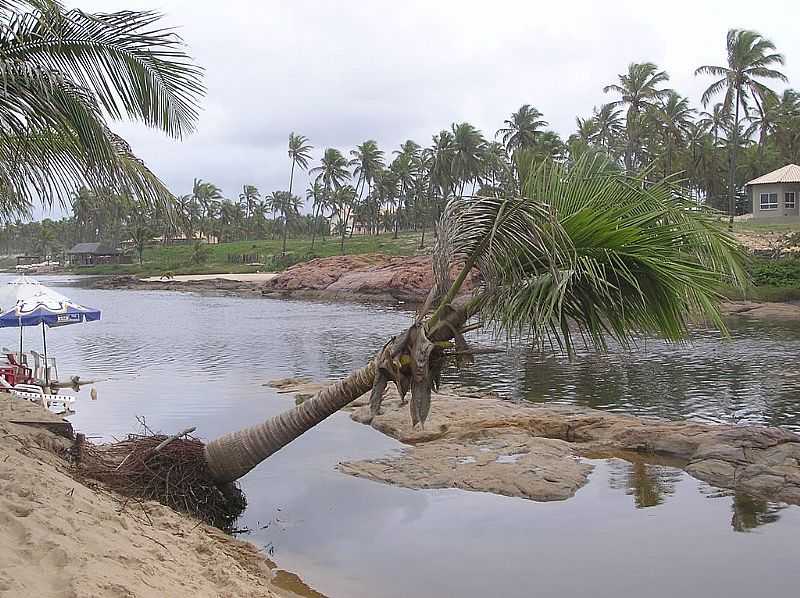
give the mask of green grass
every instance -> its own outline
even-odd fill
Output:
[[[287,240],[287,258],[281,258],[281,240],[265,240],[243,241],[208,245],[208,260],[201,264],[193,264],[191,259],[193,246],[154,246],[145,249],[143,265],[138,263],[123,265],[107,265],[76,268],[72,271],[88,274],[127,274],[143,276],[162,275],[165,271],[177,274],[234,273],[283,270],[290,265],[315,258],[341,255],[339,239],[329,237],[324,240],[316,238],[313,254],[310,249],[311,238],[291,238]],[[345,240],[345,255],[376,253],[399,256],[416,254],[421,235],[414,233],[404,233],[394,240],[392,233],[377,235],[361,235]],[[258,254],[264,266],[230,263],[227,256],[240,256],[244,254]],[[426,237],[426,246],[430,245]]]
[[[774,233],[781,233],[800,232],[800,220],[790,221],[791,222],[755,220],[750,220],[738,221],[734,222],[734,232]]]

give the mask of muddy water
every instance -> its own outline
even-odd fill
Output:
[[[399,444],[338,414],[267,461],[242,480],[251,504],[241,524],[253,531],[244,537],[263,547],[284,568],[301,573],[303,580],[327,596],[632,596],[793,595],[800,586],[800,509],[722,493],[666,465],[599,459],[589,484],[568,502],[542,503],[455,490],[411,491],[344,476],[334,470],[337,461],[382,455],[399,449]],[[138,429],[142,421],[155,430],[173,431],[193,424],[206,439],[280,412],[292,401],[261,385],[281,376],[335,377],[361,364],[394,332],[408,322],[408,313],[387,308],[141,291],[99,291],[73,287],[73,280],[54,278],[63,293],[104,310],[102,322],[50,330],[47,348],[58,357],[62,378],[73,373],[99,378],[97,402],[83,390],[73,424],[91,436],[119,436]],[[672,347],[650,342],[633,352],[614,351],[602,357],[586,351],[573,361],[514,350],[506,356],[482,356],[477,367],[459,375],[469,383],[500,391],[511,398],[580,403],[604,409],[715,421],[753,421],[800,429],[800,379],[794,366],[800,347],[800,330],[784,325],[738,324],[729,342],[721,343],[715,333],[699,331],[692,346]],[[26,331],[26,343],[41,348],[40,330]],[[7,330],[2,344],[13,347],[18,338],[15,330]]]

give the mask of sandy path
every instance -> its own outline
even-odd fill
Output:
[[[231,281],[259,283],[268,281],[278,275],[277,273],[240,273],[236,274],[207,274],[185,275],[177,275],[170,279],[164,279],[161,277],[155,276],[141,279],[146,282],[194,282],[218,279],[231,280]]]
[[[21,400],[0,392],[0,597],[7,598],[27,596],[63,598],[115,597],[134,598],[193,597],[263,597],[317,595],[312,592],[294,593],[277,588],[275,579],[297,580],[290,575],[280,572],[251,545],[234,539],[220,531],[197,522],[157,503],[123,505],[119,497],[78,482],[69,475],[68,465],[52,451],[68,446],[70,442],[46,431],[10,423],[9,419],[19,418]]]

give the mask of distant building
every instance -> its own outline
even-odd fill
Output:
[[[131,257],[125,254],[122,250],[104,242],[98,242],[94,243],[78,243],[67,252],[70,265],[86,266],[104,264],[113,264],[132,263]]]
[[[27,266],[38,263],[42,262],[44,258],[38,255],[20,255],[16,257],[16,266]]]
[[[800,165],[790,164],[745,183],[750,190],[753,207],[753,219],[797,219],[800,215],[798,208],[800,200]]]

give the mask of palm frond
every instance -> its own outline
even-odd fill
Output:
[[[474,198],[454,201],[446,216],[452,220],[450,235],[464,249],[483,247],[477,261],[483,278],[477,305],[482,321],[495,323],[496,330],[511,339],[526,338],[537,344],[552,344],[572,354],[577,338],[602,349],[608,336],[625,345],[639,334],[659,336],[674,342],[686,337],[693,316],[702,313],[716,326],[725,329],[717,307],[720,284],[743,282],[742,258],[735,241],[716,225],[713,213],[698,210],[695,203],[684,199],[671,180],[654,183],[610,172],[599,158],[584,158],[569,169],[549,162],[532,171],[524,186],[523,199]]]
[[[5,59],[31,64],[60,73],[82,87],[92,90],[104,110],[116,120],[125,116],[142,121],[149,126],[160,128],[171,136],[179,137],[192,131],[198,114],[198,101],[205,91],[202,81],[202,69],[193,64],[183,49],[183,42],[171,29],[157,28],[156,23],[161,17],[158,13],[126,11],[106,14],[86,14],[79,10],[61,11],[56,9],[15,14],[0,34],[0,51]]]

